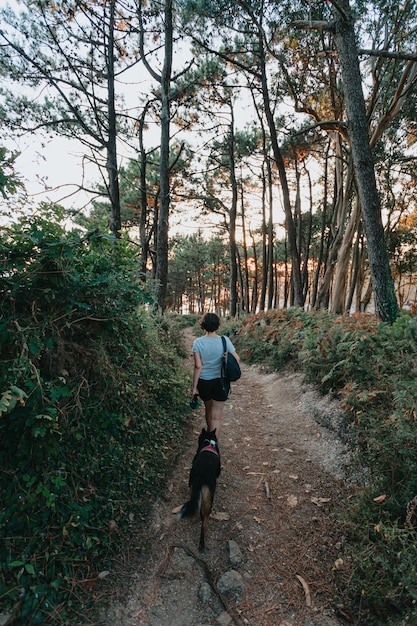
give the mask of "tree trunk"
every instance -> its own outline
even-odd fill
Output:
[[[115,9],[115,0],[111,0],[110,5],[110,13],[108,34],[107,55],[107,68],[108,78],[107,82],[108,92],[108,121],[107,160],[106,166],[108,178],[109,190],[109,196],[111,204],[111,210],[110,229],[116,238],[120,238],[121,224],[120,197],[116,142],[117,140],[117,131],[115,101],[115,84],[114,61],[114,31]]]
[[[344,188],[343,159],[341,143],[341,138],[337,135],[335,136],[336,148],[336,152],[332,215],[332,221],[330,230],[332,238],[329,244],[326,261],[324,275],[317,298],[316,304],[316,308],[328,308],[329,306],[331,289],[338,252],[343,240],[343,235],[346,223],[346,216],[348,211],[350,191],[353,180],[353,171],[351,163],[349,163],[346,178],[346,188]]]
[[[326,149],[324,165],[324,179],[323,183],[324,189],[323,202],[321,226],[320,240],[320,244],[316,271],[314,279],[313,290],[311,300],[311,305],[314,309],[316,306],[318,288],[322,265],[324,261],[324,247],[327,216],[328,182],[329,159],[330,143],[329,139]]]
[[[161,79],[161,136],[160,159],[160,200],[157,241],[156,279],[158,286],[158,294],[157,301],[159,312],[164,313],[166,306],[168,266],[168,240],[170,197],[170,176],[169,157],[170,135],[170,89],[172,69],[173,49],[173,33],[172,0],[164,0],[164,62]]]
[[[262,251],[261,255],[262,263],[262,269],[261,288],[259,306],[260,311],[264,311],[265,309],[266,294],[267,288],[268,266],[267,257],[267,234],[266,211],[267,184],[266,182],[267,178],[265,174],[265,166],[267,166],[267,157],[265,151],[265,161],[262,168],[263,175],[262,178],[262,223],[261,227],[262,237]],[[264,146],[265,148],[265,141]]]
[[[358,284],[358,280],[360,268],[360,257],[361,235],[361,223],[359,220],[356,236],[356,240],[353,253],[352,268],[352,273],[351,282],[347,299],[345,310],[348,313],[350,313],[352,305],[354,294]]]
[[[230,266],[230,316],[235,317],[237,313],[237,261],[236,238],[236,221],[237,211],[238,193],[235,168],[234,147],[235,140],[234,137],[234,121],[232,103],[230,103],[232,116],[229,135],[229,161],[231,185],[232,197],[229,215],[229,244]]]
[[[244,288],[244,293],[242,293],[242,302],[245,312],[248,313],[250,312],[250,298],[249,277],[248,258],[248,254],[246,232],[245,208],[244,204],[243,185],[241,181],[241,203],[242,225],[242,244],[243,248],[244,268],[244,280],[243,284]]]
[[[291,206],[288,182],[286,174],[285,164],[279,146],[275,123],[270,104],[270,100],[267,82],[264,45],[261,33],[259,39],[259,48],[261,72],[263,101],[270,134],[271,142],[274,158],[279,174],[280,179],[288,241],[292,265],[292,277],[294,288],[294,304],[299,307],[303,307],[302,282],[301,277],[299,253],[296,240],[296,231]]]
[[[258,274],[259,270],[258,265],[258,258],[257,254],[256,241],[254,235],[250,230],[251,241],[252,240],[253,255],[254,271],[254,275],[252,289],[251,307],[250,312],[252,313],[256,313],[258,298]]]
[[[309,184],[309,211],[307,217],[307,222],[304,226],[305,233],[304,254],[302,269],[303,300],[304,304],[305,303],[309,289],[309,272],[310,250],[312,236],[313,214],[313,197],[311,177],[306,166],[305,169]],[[297,180],[297,186],[300,184]]]
[[[267,290],[268,294],[267,305],[268,310],[273,307],[274,291],[274,239],[273,216],[273,189],[272,191],[273,183],[271,162],[267,161],[268,185],[268,229],[267,238],[268,244],[267,248],[268,252],[267,261],[268,265],[267,274],[268,278],[267,283]]]
[[[146,281],[147,271],[147,266],[149,247],[149,242],[146,230],[147,218],[147,210],[148,206],[147,199],[147,186],[146,179],[147,157],[143,141],[143,133],[145,122],[145,118],[147,107],[145,107],[143,112],[139,121],[139,138],[140,160],[140,206],[139,229],[139,233],[141,249],[141,271],[142,279]]]
[[[360,218],[359,205],[357,201],[351,213],[344,235],[343,240],[338,252],[335,276],[331,300],[330,312],[335,314],[344,313],[346,306],[346,291],[348,279],[349,261],[350,263],[352,243],[354,236],[357,231]]]
[[[355,36],[353,20],[348,0],[338,0],[343,13],[335,9],[335,39],[340,61],[348,121],[348,128],[360,202],[365,230],[376,313],[381,320],[392,323],[398,315],[398,306],[389,261],[381,215],[380,201],[377,188],[364,99]]]

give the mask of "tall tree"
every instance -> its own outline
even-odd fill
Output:
[[[381,206],[376,181],[374,163],[369,135],[369,129],[359,65],[354,25],[354,18],[348,0],[332,0],[334,23],[323,26],[334,33],[341,69],[348,122],[348,129],[353,161],[366,236],[376,314],[384,321],[392,323],[398,315],[398,306],[390,266],[381,214]],[[308,27],[312,27],[311,22]]]
[[[162,4],[162,11],[159,3],[148,3],[143,0],[139,0],[138,4],[139,24],[139,42],[142,59],[150,75],[158,84],[158,97],[160,101],[160,196],[156,246],[156,265],[157,299],[158,309],[162,314],[165,310],[166,306],[168,271],[169,221],[170,207],[170,174],[171,170],[170,159],[170,147],[171,107],[174,97],[178,97],[178,93],[174,86],[177,79],[187,72],[188,66],[180,70],[177,75],[173,75],[174,11],[174,5],[173,0],[164,0]],[[161,33],[153,36],[158,40],[163,39],[162,47],[163,53],[162,68],[159,72],[154,66],[160,63],[160,59],[156,58],[153,66],[149,60],[145,51],[146,30],[148,20],[153,25],[160,16],[162,20]],[[145,6],[149,20],[144,18],[144,13]]]
[[[19,134],[43,130],[46,134],[53,131],[81,142],[90,153],[89,160],[94,162],[100,169],[111,205],[110,228],[117,237],[120,231],[120,207],[117,148],[117,140],[122,120],[117,121],[116,96],[116,80],[130,65],[127,42],[129,15],[113,0],[99,4],[78,3],[74,4],[59,3],[55,4],[26,2],[27,10],[16,16],[9,8],[3,11],[4,26],[0,30],[1,52],[1,63],[11,83],[31,88],[45,88],[46,97],[42,100],[35,95],[32,99],[21,89],[11,88],[6,92],[5,105],[6,121],[11,129]]]
[[[334,5],[335,28],[335,38],[340,60],[348,120],[348,127],[353,159],[367,242],[376,313],[384,321],[392,323],[398,315],[398,306],[390,266],[381,214],[381,206],[376,181],[373,157],[369,137],[369,132],[356,44],[353,15],[348,0],[340,0]]]

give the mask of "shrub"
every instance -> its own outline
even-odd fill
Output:
[[[369,625],[409,623],[417,619],[416,539],[417,503],[411,525],[406,523],[407,509],[417,494],[417,318],[403,313],[392,326],[381,323],[372,315],[334,316],[318,312],[305,313],[299,309],[285,311],[271,311],[246,318],[242,322],[235,339],[238,350],[248,361],[279,369],[289,364],[303,371],[306,381],[314,384],[323,394],[331,393],[341,400],[352,453],[352,475],[362,480],[362,488],[352,507],[350,518],[343,520],[347,536],[347,557],[351,562],[352,573],[345,592],[361,622]],[[381,494],[383,499],[378,505],[373,499]]]
[[[24,220],[9,228],[3,247],[0,290],[0,597],[6,610],[19,606],[22,624],[77,623],[75,613],[86,600],[82,593],[82,580],[93,580],[101,569],[108,569],[111,560],[144,514],[148,503],[157,490],[172,459],[172,431],[180,432],[187,420],[186,400],[189,384],[170,324],[148,314],[145,306],[152,299],[149,290],[137,280],[139,266],[129,245],[100,233],[66,232],[58,223],[62,216],[59,209],[34,220]]]

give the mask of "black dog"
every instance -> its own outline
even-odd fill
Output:
[[[199,513],[202,522],[200,535],[199,550],[202,551],[205,549],[205,537],[208,521],[212,508],[217,479],[220,474],[220,455],[215,430],[210,432],[203,428],[202,432],[199,437],[197,452],[193,460],[192,467],[190,471],[189,484],[191,491],[191,499],[184,505],[179,513],[179,518],[190,517],[196,517]]]

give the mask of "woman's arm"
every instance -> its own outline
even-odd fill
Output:
[[[240,364],[240,358],[237,352],[235,351],[233,352],[232,353],[234,357],[235,357],[239,364]]]
[[[239,364],[240,364],[240,358],[237,352],[236,351],[234,346],[230,339],[230,338],[225,336],[226,340],[226,346],[229,352],[235,357]]]
[[[200,354],[198,352],[194,352],[194,363],[193,382],[193,386],[192,395],[198,394],[197,385],[202,367],[202,363]]]

